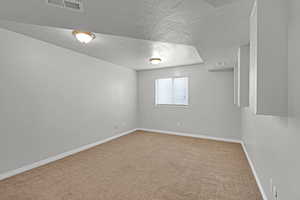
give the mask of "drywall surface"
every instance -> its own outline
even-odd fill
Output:
[[[139,124],[140,128],[145,128],[187,133],[204,135],[230,139],[240,139],[240,111],[233,103],[233,72],[208,72],[204,65],[196,65],[194,66],[145,71],[138,71],[138,78],[139,114]],[[175,77],[173,76],[187,76],[189,79],[189,106],[169,106],[165,105],[155,106],[155,80],[159,78]]]
[[[0,29],[0,117],[0,173],[21,167],[28,164],[101,140],[136,127],[137,84],[137,76],[135,71],[77,53],[16,33]]]
[[[300,40],[299,41],[300,29],[300,15],[299,11],[300,7],[300,1],[296,0],[290,0],[289,11],[289,36],[288,34],[289,45],[288,49],[289,53],[288,58],[289,62],[288,66],[288,97],[289,107],[288,117],[266,116],[257,116],[252,114],[249,109],[244,109],[242,112],[242,130],[244,142],[256,169],[265,191],[265,192],[270,200],[271,198],[270,180],[272,177],[274,185],[278,188],[279,199],[293,200],[300,199],[299,181],[300,179],[300,159],[299,155],[300,151],[300,91],[300,81],[299,77],[300,73],[299,62]]]

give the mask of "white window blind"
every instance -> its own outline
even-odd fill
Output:
[[[179,77],[175,78],[171,78],[157,79],[155,82],[155,100],[157,105],[188,105],[188,77]]]

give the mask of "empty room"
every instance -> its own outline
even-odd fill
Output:
[[[28,0],[3,0],[0,9],[0,200],[300,200],[299,182],[300,178],[300,67],[298,59],[300,55],[300,1],[296,0]]]

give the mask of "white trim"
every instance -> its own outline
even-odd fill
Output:
[[[127,131],[108,138],[104,139],[100,141],[82,146],[76,149],[71,150],[48,158],[43,160],[38,161],[34,163],[24,166],[20,168],[16,169],[0,174],[0,181],[7,178],[11,177],[24,172],[41,166],[49,163],[66,157],[77,153],[91,148],[96,146],[107,142],[120,137],[131,133],[137,130],[138,129],[133,129],[128,131]]]
[[[268,200],[268,199],[265,193],[260,180],[256,171],[253,163],[248,153],[245,145],[244,142],[241,142],[242,147],[247,158],[249,164],[251,168],[252,172],[254,176],[258,186],[263,198],[263,200]]]
[[[13,170],[0,174],[0,181],[2,180],[16,175],[47,164],[66,157],[77,153],[91,148],[96,146],[107,142],[120,137],[131,133],[138,130],[158,133],[174,135],[190,137],[219,141],[235,143],[239,143],[241,144],[248,161],[260,191],[262,195],[264,200],[268,200],[261,183],[253,164],[252,160],[251,160],[246,148],[245,144],[241,140],[231,139],[222,138],[200,135],[170,131],[159,130],[153,129],[140,128],[136,128],[116,135],[91,144],[85,145],[76,149],[68,151],[52,157],[27,165],[17,169]]]
[[[182,136],[198,138],[211,140],[227,142],[236,143],[242,143],[242,141],[240,140],[234,139],[230,139],[224,138],[214,137],[203,135],[194,134],[186,133],[177,132],[171,131],[159,130],[153,129],[141,128],[137,128],[137,130],[151,132],[166,134]]]

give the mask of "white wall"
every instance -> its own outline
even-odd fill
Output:
[[[233,105],[233,72],[208,72],[204,65],[200,65],[194,66],[145,71],[138,71],[138,78],[139,114],[139,124],[140,128],[144,128],[171,131],[205,135],[210,136],[231,139],[240,139],[241,135],[240,130],[240,110]],[[174,76],[189,76],[189,100],[190,104],[188,107],[168,106],[155,106],[155,79],[162,78],[171,77]],[[179,121],[180,126],[177,125]]]
[[[92,143],[136,127],[137,84],[136,72],[132,70],[118,66],[43,42],[0,28],[0,139],[0,173],[5,172],[66,151],[71,150],[86,144]]]
[[[0,173],[17,168],[113,135],[136,127],[137,81],[136,72],[68,50],[5,30],[0,29],[0,158]],[[299,155],[300,149],[300,77],[299,57],[300,47],[300,0],[289,0],[290,4],[288,85],[289,109],[288,117],[264,116],[253,115],[248,108],[242,110],[241,117],[239,110],[233,104],[233,72],[209,72],[202,66],[195,66],[138,72],[139,96],[138,107],[139,111],[139,127],[207,135],[217,137],[239,139],[241,129],[246,146],[265,190],[270,199],[270,177],[278,188],[280,199],[291,200],[300,199],[299,181],[300,177],[299,171],[300,167]],[[157,78],[167,77],[175,75],[188,76],[190,80],[190,104],[189,108],[160,107],[154,107],[154,81]],[[177,126],[178,121],[181,125]]]
[[[289,110],[288,117],[264,116],[255,116],[247,109],[242,110],[242,124],[243,140],[245,141],[247,149],[254,164],[265,191],[270,200],[271,200],[270,184],[270,180],[272,177],[274,183],[277,187],[279,192],[279,199],[288,200],[296,200],[300,199],[299,181],[300,179],[300,121],[300,70],[299,63],[300,41],[300,12],[300,0],[290,0],[286,2],[290,2],[289,9],[289,45],[288,49],[289,53],[288,76],[288,86]]]

